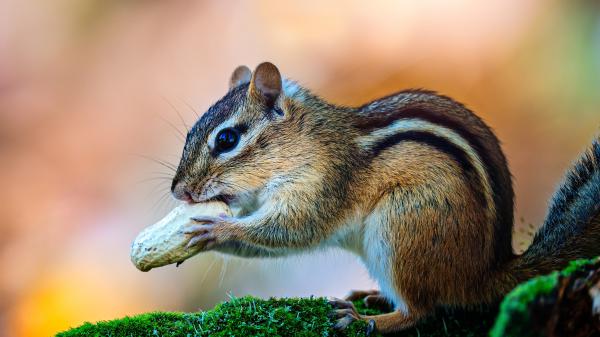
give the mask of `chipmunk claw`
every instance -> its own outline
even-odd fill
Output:
[[[214,225],[205,224],[201,224],[203,225],[196,225],[190,226],[183,230],[184,235],[185,234],[201,234],[210,232],[213,226]]]
[[[210,249],[216,240],[216,236],[214,234],[214,229],[215,225],[211,221],[206,221],[208,217],[196,218],[192,218],[192,220],[203,223],[187,227],[182,233],[189,235],[190,239],[186,246],[187,250],[188,249],[195,246],[200,246],[204,249]]]
[[[368,337],[369,336],[375,331],[375,321],[372,319],[371,318],[368,322],[368,324],[365,333]]]
[[[191,220],[196,221],[194,222],[213,224],[221,222],[227,222],[233,220],[233,218],[228,216],[225,214],[221,214],[218,216],[196,216],[191,218]]]
[[[205,235],[200,236],[192,237],[186,246],[188,249],[194,246],[201,245],[201,242],[204,249],[209,249],[213,246],[215,239],[213,236]]]
[[[188,248],[199,245],[206,250],[210,249],[217,244],[227,241],[231,238],[231,228],[236,226],[236,219],[225,214],[221,214],[218,216],[199,216],[191,217],[190,219],[199,224],[193,225],[186,228],[182,233],[190,235],[190,240],[186,246]]]
[[[331,298],[327,301],[334,309],[330,316],[337,319],[336,323],[334,324],[333,328],[337,330],[344,330],[353,322],[361,319],[360,315],[357,311],[352,302],[336,298]]]

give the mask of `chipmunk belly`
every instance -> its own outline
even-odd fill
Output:
[[[392,259],[395,254],[392,251],[393,247],[390,244],[390,234],[392,233],[389,227],[389,223],[382,215],[382,213],[373,213],[366,218],[364,224],[363,248],[361,258],[367,269],[370,275],[379,285],[381,294],[391,301],[396,309],[408,314],[408,307],[404,299],[399,292],[399,287],[396,283],[393,273],[394,268]]]
[[[377,282],[380,288],[380,292],[388,299],[392,301],[396,309],[408,313],[408,308],[403,298],[399,293],[392,274],[392,260],[391,248],[389,245],[389,239],[386,239],[390,232],[389,225],[375,213],[367,216],[358,213],[345,221],[343,225],[326,240],[320,245],[324,248],[331,247],[338,247],[352,252],[358,256],[367,269],[371,278]]]

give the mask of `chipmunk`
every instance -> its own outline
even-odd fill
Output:
[[[513,188],[507,162],[494,133],[481,119],[463,105],[447,97],[423,90],[404,91],[355,107],[338,106],[327,102],[292,81],[282,78],[276,66],[268,62],[260,64],[253,72],[241,65],[233,72],[228,93],[205,112],[188,133],[182,156],[171,186],[175,198],[189,202],[221,200],[238,210],[235,217],[197,217],[197,223],[188,230],[189,244],[246,257],[280,256],[322,247],[341,247],[357,254],[380,287],[380,291],[354,291],[348,298],[331,300],[337,320],[334,328],[343,329],[355,320],[365,320],[381,333],[395,332],[412,326],[440,306],[464,307],[494,303],[519,283],[533,276],[563,267],[570,259],[600,256],[600,138],[596,138],[590,148],[568,173],[554,196],[545,222],[524,254],[516,256],[511,245],[513,226]],[[369,305],[390,303],[394,311],[382,315],[364,316],[358,314],[350,301],[361,298]]]

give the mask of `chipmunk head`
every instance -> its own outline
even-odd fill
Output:
[[[178,168],[171,187],[174,198],[191,202],[198,202],[215,199],[227,202],[238,199],[246,195],[253,195],[273,182],[274,178],[292,170],[295,165],[293,156],[298,154],[299,138],[293,135],[298,132],[296,120],[302,116],[303,110],[299,103],[300,89],[295,83],[282,80],[279,70],[272,63],[261,63],[253,73],[245,66],[238,67],[231,75],[229,92],[220,100],[208,109],[189,131]]]

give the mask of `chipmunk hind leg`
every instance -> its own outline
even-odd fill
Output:
[[[396,332],[409,328],[415,325],[420,319],[424,317],[427,311],[413,311],[409,314],[405,312],[398,310],[384,314],[368,316],[359,314],[352,302],[336,298],[332,298],[328,302],[335,308],[332,314],[337,320],[333,328],[339,330],[345,330],[353,321],[362,320],[368,323],[368,334],[374,330],[380,333],[384,334]]]
[[[389,313],[371,316],[362,316],[362,319],[369,323],[374,325],[375,330],[382,334],[392,333],[404,330],[412,327],[416,325],[425,315],[421,315],[414,312],[409,315],[401,311],[394,311]]]
[[[374,290],[352,290],[348,293],[344,299],[347,301],[351,301],[362,300],[369,296],[377,296],[381,295],[380,291],[378,290],[372,289]]]
[[[454,242],[456,226],[447,225],[448,219],[453,220],[452,214],[435,205],[435,199],[430,199],[429,203],[417,202],[423,199],[422,190],[417,191],[413,198],[409,190],[391,190],[380,199],[370,214],[364,220],[363,253],[362,258],[370,274],[379,284],[381,295],[394,305],[395,312],[374,316],[362,316],[361,319],[374,321],[376,330],[383,333],[396,332],[413,326],[421,319],[434,312],[435,307],[447,301],[453,303],[457,296],[453,293],[453,289],[463,289],[455,285],[463,277],[455,277],[455,272],[461,275],[465,271],[453,269],[453,261],[448,260],[448,251],[458,246]],[[455,256],[462,259],[463,255],[459,252]]]

